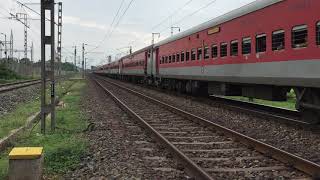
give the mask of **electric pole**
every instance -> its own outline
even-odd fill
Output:
[[[10,42],[10,57],[13,61],[13,33],[11,29]]]
[[[32,41],[30,53],[31,55],[30,57],[31,59],[30,58],[31,62],[33,62],[34,48],[33,43]]]
[[[82,78],[84,78],[84,60],[85,46],[84,48],[85,44],[83,42],[82,47]]]
[[[27,58],[28,52],[28,31],[27,31],[29,27],[28,26],[28,15],[24,13],[17,13],[16,15],[16,19],[24,24],[24,51],[25,49],[24,54],[24,58]],[[23,19],[23,21],[19,20],[22,19]]]
[[[58,42],[57,46],[58,60],[58,76],[61,76],[61,70],[62,66],[61,64],[62,54],[61,49],[62,51],[62,41],[61,43],[62,37],[62,2],[59,2],[58,5]]]
[[[72,46],[75,48],[74,51],[74,61],[75,71],[77,71],[77,46]]]
[[[41,86],[41,131],[44,135],[46,132],[46,117],[50,112],[51,116],[51,130],[54,131],[56,126],[55,115],[55,82],[54,75],[55,53],[55,8],[55,4],[54,0],[41,0],[41,77],[42,81]],[[47,82],[46,82],[49,77],[51,84],[51,89],[50,94],[51,98],[50,104],[47,104],[46,99],[46,86]],[[50,69],[46,71],[46,45],[50,45],[50,58]],[[50,12],[50,27],[46,27],[46,14],[48,15]],[[46,35],[46,30],[50,30],[50,35]]]
[[[4,43],[5,51],[4,50],[6,60],[8,60],[7,51],[7,35],[4,33],[0,33],[0,34],[4,35],[5,39]]]

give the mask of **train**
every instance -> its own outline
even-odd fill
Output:
[[[94,73],[151,85],[194,95],[208,95],[241,96],[276,101],[286,101],[288,91],[294,90],[296,97],[296,108],[301,114],[304,120],[310,123],[319,124],[320,118],[320,0],[257,0],[253,2],[187,30],[125,56],[116,61],[104,65],[96,69]]]

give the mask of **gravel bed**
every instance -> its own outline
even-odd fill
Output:
[[[165,109],[160,106],[132,94],[126,91],[104,82],[104,86],[114,94],[130,108],[142,118],[148,122],[167,124],[167,130],[169,131],[185,133],[189,134],[195,128],[203,132],[202,136],[216,136],[216,133],[195,123],[188,126],[175,125],[175,123],[191,123],[191,120],[186,120],[181,116],[171,112]],[[229,168],[234,169],[252,168],[271,167],[278,166],[283,168],[284,167],[288,168],[286,165],[278,161],[265,156],[259,155],[261,156],[247,159],[237,160],[232,156],[230,156],[223,160],[218,160],[216,159],[220,157],[212,157],[216,160],[201,160],[197,163],[200,167],[205,169],[208,168],[213,170]],[[188,143],[182,139],[175,142],[171,141],[177,148],[183,151],[186,150],[196,151],[201,150],[246,148],[246,146],[237,142],[235,142],[231,139],[223,137],[223,138],[219,139],[219,135],[217,141],[212,141],[208,143],[201,141],[201,140]],[[224,176],[221,174],[227,174],[227,179],[258,179],[267,177],[271,179],[276,177],[287,178],[293,178],[306,177],[303,173],[292,169],[278,170],[274,169],[271,171],[249,172],[242,175],[238,173],[226,173],[220,170],[218,178]],[[153,127],[157,130],[165,130],[165,128],[159,128]],[[210,169],[207,173],[211,174]],[[217,174],[215,173],[215,179]],[[227,140],[223,141],[223,139]]]
[[[290,152],[296,155],[307,159],[316,163],[320,164],[320,134],[318,133],[309,131],[302,128],[292,126],[277,122],[238,112],[226,109],[217,104],[213,103],[211,106],[207,104],[196,101],[194,97],[182,96],[178,96],[168,93],[150,89],[126,82],[116,81],[118,83],[139,91],[165,102],[190,112],[207,119],[213,122],[221,125],[271,145],[283,150]]]
[[[184,171],[182,171],[181,165],[177,164],[165,150],[157,144],[130,118],[115,104],[113,100],[109,97],[91,82],[89,82],[89,86],[82,101],[82,106],[83,112],[87,114],[92,125],[91,131],[86,133],[89,143],[89,149],[88,154],[84,156],[80,165],[75,169],[65,174],[66,179],[117,179],[188,179]]]
[[[7,113],[11,112],[16,108],[18,104],[22,103],[26,103],[31,101],[39,97],[40,94],[40,85],[34,85],[32,86],[31,86],[23,88],[8,92],[0,94],[0,117],[6,114]],[[35,93],[35,92],[39,92],[39,93]]]

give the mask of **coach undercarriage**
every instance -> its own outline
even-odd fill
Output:
[[[300,111],[303,117],[303,119],[311,123],[320,124],[320,89],[310,88],[295,88],[296,98],[297,98],[296,105],[296,109]]]
[[[272,101],[287,101],[287,93],[293,88],[296,96],[296,108],[301,114],[303,120],[309,123],[316,124],[320,124],[320,89],[314,88],[291,87],[273,86],[263,85],[241,84],[234,84],[219,82],[210,82],[202,81],[186,80],[163,78],[146,78],[142,76],[108,75],[110,77],[115,79],[119,79],[136,83],[146,84],[155,86],[163,89],[167,89],[172,91],[176,91],[180,93],[184,93],[189,94],[195,96],[202,96],[202,97],[211,95],[232,96],[240,96],[247,97],[250,99],[254,98]]]
[[[161,81],[157,83],[161,88],[189,94],[196,96],[221,95],[224,96],[242,96],[247,97],[250,99],[254,98],[272,101],[287,101],[287,93],[293,88],[296,95],[296,109],[301,112],[303,120],[309,123],[316,124],[320,124],[320,89],[308,88],[296,88],[277,86],[260,85],[240,84],[233,84],[217,82],[213,82],[197,81],[187,80],[169,79],[166,78],[158,80]]]

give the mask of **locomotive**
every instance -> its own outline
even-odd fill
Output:
[[[190,94],[236,96],[242,96],[275,101],[285,101],[287,97],[287,92],[293,89],[296,95],[296,108],[302,115],[304,120],[313,123],[320,123],[320,1],[316,0],[258,0],[249,4],[159,42],[132,53],[114,62],[104,65],[97,69],[95,73],[107,75],[111,77],[145,83],[156,86]]]

